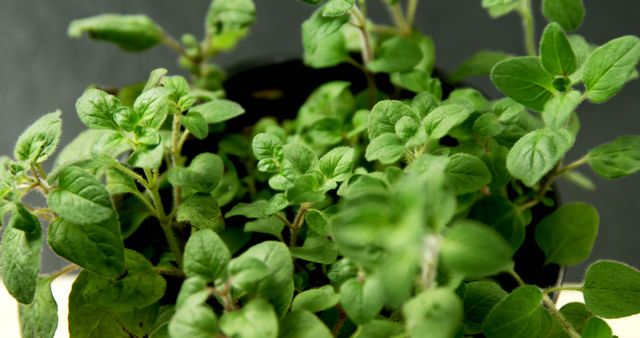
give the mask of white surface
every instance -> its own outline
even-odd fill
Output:
[[[16,303],[13,298],[9,295],[3,285],[0,282],[0,337],[5,338],[19,338],[18,308]],[[67,299],[75,276],[61,276],[52,283],[52,290],[59,309],[59,317],[58,326],[56,331],[55,338],[68,338],[67,321],[68,306]],[[611,320],[606,320],[612,328],[614,333],[620,338],[636,338],[640,337],[640,315],[630,317]],[[583,298],[581,292],[571,291],[566,291],[561,293],[558,302],[558,308],[570,302],[583,302]]]

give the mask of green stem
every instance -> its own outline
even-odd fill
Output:
[[[543,292],[546,294],[550,294],[555,292],[566,291],[578,291],[582,292],[584,287],[580,286],[559,286],[557,287],[552,287],[544,289]]]
[[[306,213],[311,206],[311,203],[302,203],[295,217],[293,222],[290,227],[290,237],[289,246],[292,248],[297,245],[297,239],[299,231],[304,221],[304,217]]]
[[[49,278],[53,279],[58,278],[58,277],[76,270],[80,268],[80,267],[74,264],[70,264],[66,266],[57,271],[54,272],[49,275]]]
[[[412,30],[404,16],[400,2],[396,2],[395,4],[388,6],[391,15],[395,25],[399,28],[403,35],[407,35]]]
[[[532,13],[532,9],[531,0],[524,0],[518,10],[519,13],[522,19],[522,23],[524,31],[524,35],[525,49],[527,54],[531,56],[537,55],[536,39],[535,30],[535,20]]]
[[[510,269],[510,270],[506,272],[517,282],[519,286],[523,286],[526,285],[526,284],[522,278],[516,273],[514,269]]]
[[[139,199],[147,208],[153,215],[157,214],[157,211],[154,206],[144,194],[139,191],[135,190],[136,191],[131,191],[132,195],[133,195]]]
[[[407,23],[410,29],[413,29],[413,27],[417,10],[418,0],[409,0],[408,3],[406,13]]]
[[[585,156],[559,169],[555,176],[560,176],[565,173],[569,171],[573,170],[587,163],[587,157]]]
[[[147,180],[140,175],[134,172],[134,171],[123,165],[118,161],[114,160],[111,164],[112,167],[116,169],[135,180],[148,190],[150,190],[149,183]]]
[[[331,330],[333,337],[338,337],[340,332],[348,317],[348,316],[343,308],[339,303],[336,307],[336,308],[338,312],[336,321]]]
[[[555,318],[560,324],[562,328],[570,337],[575,338],[579,338],[582,336],[574,330],[570,322],[559,312],[554,303],[549,296],[545,294],[543,297],[543,302],[551,316]]]
[[[171,165],[172,168],[176,167],[182,164],[181,157],[181,123],[182,115],[176,113],[173,118],[172,131]],[[182,202],[182,189],[178,186],[174,186],[173,189],[174,204],[174,208],[177,208]],[[186,141],[186,135],[185,138]]]
[[[375,79],[375,76],[368,68],[369,63],[374,59],[374,54],[368,30],[367,29],[367,19],[357,6],[353,6],[351,12],[356,21],[356,26],[360,33],[362,48],[361,53],[364,65],[363,70],[367,79],[368,91],[368,96],[369,106],[371,107],[375,104],[377,91]]]

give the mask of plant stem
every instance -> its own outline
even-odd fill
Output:
[[[560,286],[556,287],[552,287],[544,289],[543,292],[546,294],[548,294],[561,291],[580,291],[580,293],[583,289],[583,287],[581,286]]]
[[[543,303],[546,307],[551,316],[555,318],[560,324],[563,329],[570,337],[575,338],[579,338],[582,336],[577,333],[570,323],[557,309],[554,303],[549,296],[545,294],[543,297]]]
[[[535,30],[535,21],[532,13],[532,9],[531,0],[524,0],[518,10],[519,13],[522,19],[522,23],[524,31],[524,36],[525,50],[528,55],[533,56],[537,55],[536,39]]]
[[[523,286],[526,285],[526,284],[521,277],[517,274],[513,268],[506,272],[518,283],[519,286]]]
[[[181,164],[181,128],[181,124],[182,114],[174,114],[172,128],[172,137],[171,160],[171,166],[172,168],[176,167]],[[178,186],[174,186],[173,188],[174,208],[177,208],[182,202],[182,189]]]
[[[186,278],[185,274],[181,270],[169,268],[161,268],[157,267],[153,269],[158,273],[162,275],[171,276],[181,278]]]
[[[35,165],[31,162],[30,167],[31,171],[34,179],[37,186],[41,187],[44,193],[48,194],[51,189],[45,181],[41,178],[38,170]]]
[[[149,192],[151,193],[156,212],[156,217],[159,221],[161,227],[168,243],[171,251],[174,256],[179,267],[182,269],[183,265],[183,258],[179,243],[173,231],[172,225],[173,213],[167,217],[161,198],[155,179],[152,179],[154,175],[149,170],[145,170],[149,180],[152,181],[149,188]]]
[[[297,239],[299,231],[304,221],[304,217],[306,213],[311,206],[311,203],[302,203],[295,217],[293,222],[290,227],[290,241],[289,245],[291,248],[295,247],[297,243]]]
[[[50,274],[49,277],[53,279],[58,278],[58,277],[76,270],[80,268],[80,267],[74,264],[70,264]]]
[[[334,337],[338,337],[339,334],[348,316],[347,315],[342,306],[338,304],[336,307],[338,311],[338,315],[335,323],[333,327],[331,332]]]
[[[377,89],[374,75],[368,68],[369,63],[373,60],[374,54],[368,31],[366,18],[357,6],[353,6],[351,12],[356,21],[356,26],[360,33],[362,48],[361,54],[362,56],[364,67],[364,72],[367,80],[368,88],[368,94],[369,106],[373,106],[376,101],[376,97]]]
[[[145,188],[148,190],[150,190],[149,184],[145,178],[144,178],[140,175],[134,172],[134,171],[123,165],[118,161],[114,160],[111,164],[112,167],[116,169],[135,180]]]
[[[587,163],[587,157],[585,156],[563,167],[558,170],[555,176],[560,176],[565,173],[569,171],[573,170]]]
[[[517,207],[520,212],[522,212],[529,209],[534,207],[535,206],[540,203],[539,199],[533,199]]]
[[[408,27],[408,28],[412,30],[415,20],[415,18],[417,10],[418,0],[408,0],[408,3],[406,12],[406,16]]]
[[[155,215],[157,212],[154,206],[144,194],[139,191],[135,190],[137,191],[131,191],[132,195],[133,195],[139,199],[147,208],[151,213]]]

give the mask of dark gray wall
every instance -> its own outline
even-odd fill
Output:
[[[0,6],[0,153],[10,154],[15,140],[23,128],[44,113],[59,108],[64,111],[64,126],[63,143],[71,140],[82,127],[72,106],[87,84],[121,85],[145,79],[151,69],[161,66],[178,73],[173,52],[160,47],[143,54],[126,54],[111,45],[95,43],[84,40],[68,40],[65,29],[72,19],[108,12],[123,13],[146,13],[176,37],[185,32],[201,34],[203,20],[209,0],[174,1],[170,0],[133,1],[129,0],[94,1],[66,0],[47,1],[37,0],[1,0]],[[481,48],[489,48],[516,53],[521,53],[521,31],[517,17],[511,16],[494,21],[480,8],[480,0],[424,0],[418,15],[421,29],[434,37],[438,50],[438,67],[450,72],[467,56]],[[599,190],[586,192],[567,184],[560,184],[563,201],[581,200],[594,204],[601,213],[601,233],[590,259],[608,258],[621,260],[640,267],[640,251],[637,240],[640,229],[640,175],[612,182],[594,178]],[[257,0],[258,18],[250,37],[232,54],[221,56],[218,60],[224,67],[247,60],[285,58],[300,55],[299,25],[311,12],[311,8],[295,0]],[[586,105],[580,112],[583,128],[574,150],[567,158],[576,159],[590,148],[623,134],[640,133],[640,114],[638,110],[640,81],[636,81],[605,106]],[[636,16],[640,11],[640,2],[633,0],[615,0],[603,1],[587,0],[587,19],[580,32],[595,44],[625,34],[640,35],[640,22]],[[486,79],[472,82],[488,93],[496,93]],[[580,280],[583,266],[569,269],[570,280]],[[44,259],[48,269],[58,266],[59,262],[48,253]],[[387,15],[374,7],[374,17],[381,20]],[[543,25],[542,20],[538,20],[538,31]]]

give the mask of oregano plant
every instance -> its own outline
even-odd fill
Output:
[[[580,286],[540,284],[524,276],[528,266],[516,257],[537,247],[545,266],[572,266],[587,260],[597,236],[600,220],[596,208],[583,202],[560,204],[554,182],[561,177],[587,186],[591,183],[578,170],[586,166],[605,179],[616,179],[640,172],[640,135],[623,135],[574,159],[567,156],[579,133],[581,103],[604,104],[638,76],[640,39],[630,34],[596,46],[574,32],[586,17],[583,0],[542,0],[541,10],[548,23],[540,37],[535,32],[532,0],[484,0],[473,6],[484,7],[492,17],[516,14],[523,20],[525,56],[485,50],[471,56],[450,77],[436,77],[434,40],[416,29],[418,0],[382,0],[390,14],[390,23],[374,22],[368,15],[366,0],[304,0],[317,10],[300,26],[306,66],[321,69],[344,65],[358,70],[364,89],[342,79],[326,82],[313,91],[296,111],[288,115],[256,116],[225,96],[225,73],[212,61],[218,53],[231,51],[248,33],[257,13],[253,0],[213,0],[206,17],[204,37],[187,34],[176,40],[148,16],[108,14],[72,21],[68,35],[110,42],[127,51],[140,52],[161,44],[175,51],[187,76],[169,75],[166,69],[151,70],[147,81],[116,89],[89,87],[76,102],[76,113],[87,129],[56,154],[62,128],[62,112],[44,114],[18,137],[13,156],[0,159],[0,213],[3,219],[0,267],[3,283],[18,303],[23,337],[53,337],[57,324],[57,309],[50,283],[63,274],[78,272],[70,294],[68,324],[71,337],[244,337],[248,338],[397,337],[610,337],[614,334],[603,319],[640,314],[640,271],[624,263],[602,260],[590,265]],[[504,97],[488,98],[478,90],[458,85],[471,76],[488,76]],[[40,259],[44,244],[70,264],[56,273],[40,274]],[[556,306],[553,295],[562,290],[582,290],[585,302]]]

